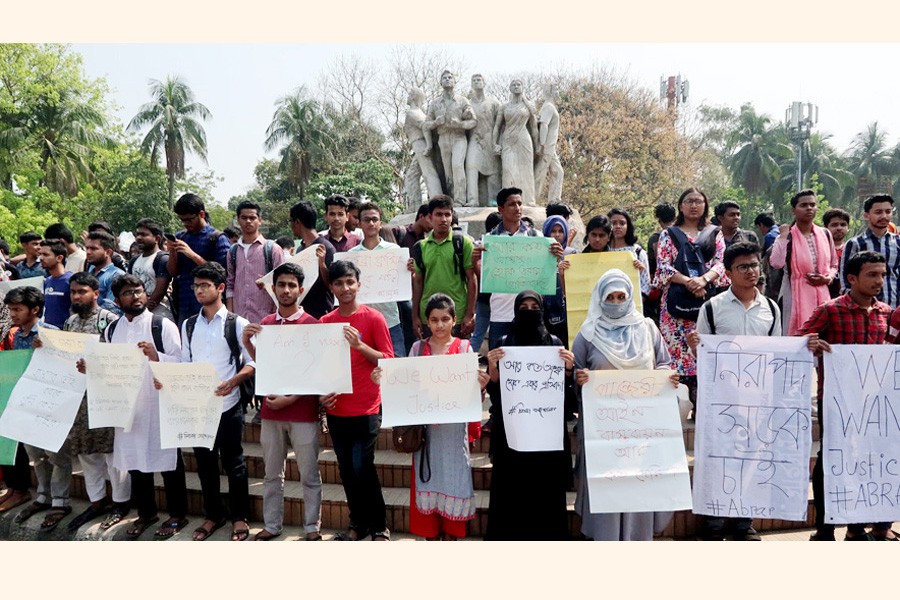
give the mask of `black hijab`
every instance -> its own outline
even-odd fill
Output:
[[[514,318],[511,325],[511,332],[507,339],[506,345],[515,346],[531,346],[552,345],[553,341],[545,325],[543,315],[543,297],[533,290],[527,290],[518,294],[514,301]],[[540,310],[524,310],[521,305],[528,299],[536,301]]]

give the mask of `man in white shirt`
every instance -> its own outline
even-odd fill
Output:
[[[226,283],[226,270],[217,262],[208,262],[195,268],[192,272],[194,294],[201,307],[200,313],[190,317],[182,324],[182,362],[206,362],[212,364],[222,381],[214,392],[223,399],[222,415],[213,448],[194,448],[203,496],[205,521],[194,533],[193,539],[199,542],[206,539],[227,522],[220,492],[219,461],[228,478],[229,513],[233,526],[232,541],[243,541],[249,537],[249,500],[248,475],[241,444],[244,422],[240,386],[255,372],[255,364],[240,342],[247,320],[227,311],[223,302]]]
[[[366,203],[359,206],[359,213],[363,237],[363,242],[347,251],[352,253],[395,248],[399,248],[399,245],[383,240],[380,235],[382,223],[382,211],[375,203]],[[405,343],[399,310],[397,302],[385,302],[381,303],[372,303],[368,306],[377,310],[384,316],[388,327],[396,358],[405,357],[406,353]],[[404,275],[410,277],[409,273]]]

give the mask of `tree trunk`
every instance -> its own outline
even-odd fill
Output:
[[[168,173],[168,206],[170,211],[172,211],[174,207],[174,188],[175,178],[173,173]]]

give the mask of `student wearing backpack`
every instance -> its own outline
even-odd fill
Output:
[[[147,296],[146,309],[152,313],[174,321],[175,317],[171,309],[171,300],[169,293],[172,276],[168,271],[167,266],[169,254],[160,249],[163,233],[162,227],[155,221],[146,218],[138,221],[135,227],[135,238],[140,250],[140,255],[130,260],[127,264],[126,272],[135,275],[141,279]]]
[[[200,308],[192,288],[194,268],[212,261],[218,263],[225,268],[230,243],[228,237],[208,224],[204,203],[196,194],[188,193],[181,196],[174,205],[174,211],[184,226],[184,230],[176,234],[176,241],[166,241],[166,250],[170,253],[167,265],[168,272],[174,277],[175,293],[175,310],[179,326],[188,318],[198,313]]]
[[[781,315],[776,303],[759,292],[756,286],[760,275],[761,266],[760,249],[757,244],[748,242],[736,242],[725,249],[723,256],[725,273],[731,284],[724,292],[715,296],[703,304],[700,310],[696,330],[688,334],[687,342],[695,355],[700,342],[700,334],[762,336],[781,335]],[[727,532],[737,541],[760,541],[760,537],[752,525],[752,518],[727,519],[730,530],[726,531],[726,518],[700,515],[702,526],[699,536],[700,540],[724,540]]]
[[[429,335],[423,327],[427,299],[436,293],[444,293],[451,297],[457,309],[457,318],[454,335],[468,338],[474,328],[474,315],[478,290],[473,263],[474,244],[470,238],[451,232],[453,213],[453,200],[447,195],[438,195],[431,198],[428,207],[433,229],[425,238],[414,245],[410,253],[414,269],[412,289],[413,313],[413,329],[422,340]]]
[[[196,267],[193,271],[193,288],[197,303],[202,307],[200,312],[189,317],[182,325],[182,362],[207,362],[213,365],[221,382],[214,393],[223,399],[222,414],[212,449],[194,447],[202,491],[205,521],[194,532],[194,541],[203,541],[227,522],[220,491],[219,462],[228,479],[229,515],[233,525],[231,541],[243,541],[249,537],[249,499],[248,474],[241,443],[244,423],[243,404],[248,398],[242,397],[242,384],[252,376],[256,366],[240,342],[247,320],[228,311],[223,302],[226,276],[225,269],[214,261]]]
[[[662,289],[660,323],[660,330],[666,342],[675,368],[688,388],[691,402],[696,406],[696,363],[685,338],[695,329],[700,307],[707,298],[713,284],[724,277],[723,255],[725,246],[720,230],[708,224],[709,203],[705,193],[696,188],[689,188],[682,193],[678,201],[678,215],[674,224],[661,233],[658,246],[657,268],[654,286]]]
[[[830,231],[813,223],[818,207],[816,193],[808,189],[799,192],[790,199],[795,222],[791,225],[781,225],[779,235],[772,247],[769,262],[772,269],[784,269],[779,295],[783,318],[783,335],[795,335],[817,307],[830,299],[829,286],[838,273],[838,259]]]
[[[262,221],[259,205],[249,201],[242,201],[236,208],[237,219],[241,230],[241,238],[230,248],[228,254],[225,304],[228,310],[245,318],[252,323],[258,323],[266,316],[276,311],[274,303],[262,284],[258,284],[257,280],[281,264],[284,260],[281,248],[275,245],[273,241],[265,239],[259,231]]]

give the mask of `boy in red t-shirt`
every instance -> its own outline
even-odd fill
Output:
[[[304,491],[304,525],[308,542],[322,540],[320,532],[321,518],[322,482],[318,464],[318,411],[319,395],[268,395],[262,403],[260,440],[263,452],[265,469],[263,502],[264,528],[254,537],[254,541],[267,541],[278,537],[283,529],[285,463],[288,451],[286,443],[288,439],[294,451]],[[260,324],[250,324],[243,329],[243,342],[251,357],[255,360],[255,346],[251,338],[260,332],[264,326],[319,324],[318,320],[306,313],[297,301],[303,292],[304,272],[298,264],[286,263],[278,266],[274,271],[272,288],[277,298],[278,307],[276,312],[263,318]]]
[[[328,274],[331,290],[339,302],[339,307],[320,318],[322,323],[343,323],[345,336],[351,348],[351,369],[353,392],[348,394],[327,394],[320,399],[328,414],[328,424],[350,512],[350,524],[348,531],[337,534],[335,540],[357,540],[370,535],[374,541],[390,541],[390,533],[386,525],[386,509],[374,461],[375,444],[381,425],[380,405],[381,401],[380,388],[371,379],[371,373],[381,358],[393,358],[393,348],[387,324],[381,313],[358,302],[356,298],[360,285],[360,272],[352,262],[336,261],[329,267]]]

